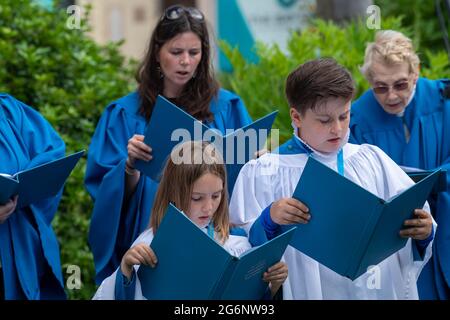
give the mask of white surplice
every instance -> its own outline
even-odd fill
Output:
[[[421,270],[430,257],[432,242],[427,246],[423,260],[414,262],[412,248],[413,243],[410,238],[405,247],[383,261],[373,270],[362,275],[353,281],[338,274],[290,246],[286,250],[283,259],[289,267],[289,276],[283,286],[283,299],[418,299],[416,282]],[[292,196],[308,158],[307,153],[282,155],[274,153],[267,153],[258,159],[249,161],[241,170],[233,191],[230,206],[231,223],[243,226],[247,231],[263,210],[273,202],[283,198]],[[348,143],[343,146],[344,162],[344,176],[381,198],[388,199],[411,186],[414,182],[378,147],[370,145],[356,145]],[[337,172],[337,154],[325,155],[313,151],[313,157]],[[319,201],[328,201],[318,193]],[[423,210],[431,212],[427,202]],[[353,195],[348,195],[349,206]],[[435,231],[437,226],[433,220]]]

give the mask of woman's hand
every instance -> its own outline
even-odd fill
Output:
[[[126,167],[130,170],[134,170],[135,162],[138,159],[145,161],[150,161],[152,158],[151,151],[152,151],[151,147],[144,143],[144,136],[136,134],[131,138],[129,139],[127,147],[128,155],[126,163]]]
[[[156,256],[154,252],[149,245],[143,243],[139,243],[134,246],[127,251],[124,255],[122,259],[120,268],[123,274],[130,280],[132,273],[134,265],[148,265],[153,268],[157,265],[157,260]]]
[[[427,239],[430,235],[432,231],[432,219],[431,215],[422,209],[415,209],[414,214],[418,218],[405,220],[404,223],[405,228],[400,231],[400,236],[407,238],[412,238],[416,240],[422,240]]]
[[[283,198],[273,203],[270,209],[270,214],[271,218],[275,223],[283,225],[288,224],[293,224],[298,223],[307,224],[311,217],[309,213],[309,209],[301,202],[293,198]]]
[[[11,199],[6,203],[2,205],[0,205],[0,224],[3,224],[15,210],[16,209],[18,196],[17,195],[12,199]]]

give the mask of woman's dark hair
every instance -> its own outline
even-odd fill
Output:
[[[209,107],[211,101],[217,94],[219,89],[219,85],[213,74],[213,69],[211,63],[211,51],[209,35],[205,19],[199,19],[191,16],[187,10],[183,10],[178,18],[174,19],[169,19],[164,15],[154,29],[146,55],[139,68],[136,75],[136,79],[138,83],[138,93],[140,97],[140,104],[139,113],[149,120],[158,94],[162,94],[163,90],[163,79],[157,58],[161,48],[165,43],[181,33],[188,32],[192,32],[200,38],[201,43],[202,56],[194,77],[186,85],[180,95],[176,99],[176,104],[181,107],[187,112],[199,120],[212,120],[212,114]]]

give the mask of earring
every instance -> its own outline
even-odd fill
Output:
[[[160,66],[158,65],[156,68],[156,69],[159,74],[160,79],[164,78],[164,74],[163,74]]]

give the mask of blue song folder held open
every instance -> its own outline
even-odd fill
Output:
[[[17,208],[21,208],[27,206],[32,203],[55,195],[60,191],[71,172],[85,151],[78,152],[23,171],[18,172],[12,176],[8,175],[0,175],[0,204],[3,204],[16,195],[18,195],[18,201]]]
[[[154,180],[159,181],[164,166],[173,148],[179,143],[191,140],[200,140],[209,141],[215,144],[216,148],[221,152],[227,167],[228,185],[228,189],[231,194],[236,179],[242,166],[248,161],[254,157],[256,151],[263,149],[269,132],[278,112],[277,110],[256,121],[248,125],[229,133],[224,136],[221,132],[210,128],[187,113],[163,97],[159,95],[156,100],[154,109],[149,124],[146,128],[144,142],[152,147],[152,160],[148,161],[136,160],[135,167]]]
[[[251,249],[238,257],[229,254],[223,247],[210,237],[174,206],[170,205],[157,232],[150,246],[156,254],[158,262],[155,268],[143,265],[139,266],[138,275],[141,283],[143,295],[148,299],[165,300],[195,300],[218,299],[249,300],[257,300],[262,298],[269,284],[261,280],[265,271],[280,260],[295,230],[291,229],[266,243],[262,245]]]
[[[310,156],[292,197],[304,203],[310,209],[311,219],[307,224],[295,224],[297,228],[290,245],[339,274],[353,280],[366,272],[368,267],[376,265],[405,246],[408,239],[399,236],[399,232],[403,227],[404,221],[413,217],[413,211],[417,208],[422,208],[433,187],[438,180],[441,173],[440,168],[406,190],[386,201],[376,196],[313,158]],[[283,229],[291,227],[285,225]]]

